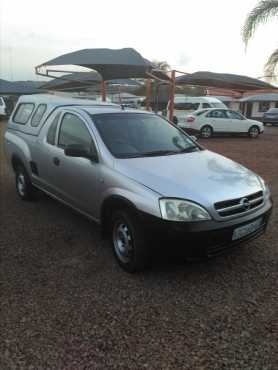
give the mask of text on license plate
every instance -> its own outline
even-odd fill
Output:
[[[262,223],[262,218],[259,219],[253,222],[235,229],[233,232],[232,239],[232,240],[236,240],[241,238],[254,232],[258,229],[259,229]]]

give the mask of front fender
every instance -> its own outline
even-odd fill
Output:
[[[31,153],[29,148],[27,144],[24,140],[24,139],[20,137],[9,131],[6,131],[5,136],[5,151],[9,164],[13,164],[12,163],[13,158],[16,158],[22,162],[22,163],[30,174],[30,169]]]

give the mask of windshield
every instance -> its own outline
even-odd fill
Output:
[[[199,147],[185,134],[173,126],[167,121],[159,116],[142,113],[109,113],[105,114],[96,114],[91,116],[105,144],[113,155],[118,158],[124,158],[168,155],[189,152],[199,150]]]

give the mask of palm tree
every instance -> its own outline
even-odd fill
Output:
[[[246,47],[247,47],[249,40],[253,37],[254,33],[259,25],[263,23],[266,23],[269,19],[278,15],[278,0],[261,0],[252,10],[247,17],[242,31],[242,37]],[[274,78],[276,68],[278,64],[278,49],[276,49],[269,57],[265,65],[265,77],[272,79]]]

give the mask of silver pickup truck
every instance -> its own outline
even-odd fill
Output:
[[[35,189],[39,189],[102,225],[104,232],[110,236],[115,256],[120,265],[130,273],[146,267],[154,250],[159,254],[159,249],[151,247],[164,244],[169,249],[179,245],[190,257],[208,257],[216,255],[240,243],[257,237],[265,231],[272,208],[272,203],[269,189],[262,178],[235,162],[203,148],[192,138],[163,118],[151,113],[133,110],[123,110],[120,106],[80,100],[64,99],[51,95],[21,96],[9,121],[5,135],[5,148],[8,161],[15,173],[17,193],[25,201],[33,198]]]

